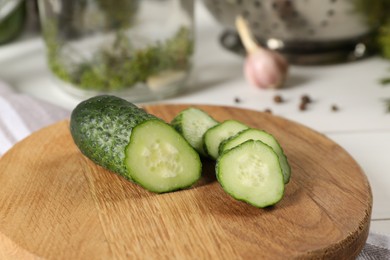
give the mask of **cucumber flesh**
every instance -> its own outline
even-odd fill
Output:
[[[201,162],[198,154],[178,132],[171,126],[159,120],[149,120],[140,124],[133,128],[129,144],[126,148],[126,153],[125,163],[132,179],[137,183],[148,190],[158,193],[168,192],[189,187],[195,183],[201,177]]]
[[[219,147],[222,142],[227,139],[248,128],[245,124],[235,120],[227,120],[218,124],[206,131],[204,135],[204,145],[206,153],[213,159],[217,159],[219,155]]]
[[[291,169],[286,156],[284,153],[282,148],[276,139],[270,134],[265,131],[257,129],[250,128],[241,132],[225,141],[221,144],[220,149],[220,154],[249,140],[258,140],[263,142],[271,147],[275,152],[279,158],[280,165],[282,169],[284,179],[284,183],[287,184],[289,181],[291,173]]]
[[[196,151],[202,155],[206,155],[206,154],[203,148],[203,136],[206,131],[210,128],[219,123],[205,112],[200,109],[191,107],[182,111],[171,121],[171,125],[185,138]]]
[[[262,208],[276,204],[282,199],[284,192],[284,183],[282,171],[279,162],[279,158],[271,147],[260,141],[250,140],[223,153],[217,160],[216,168],[217,178],[223,189],[235,199],[246,202],[254,206]]]

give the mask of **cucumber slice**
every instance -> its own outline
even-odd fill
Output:
[[[126,154],[125,163],[133,180],[143,187],[153,192],[160,193],[186,188],[194,184],[201,177],[201,162],[197,153],[180,134],[173,129],[170,125],[158,120],[149,120],[140,124],[133,128],[131,138],[125,153]]]
[[[182,111],[172,120],[171,125],[180,133],[181,133],[194,149],[202,155],[206,155],[206,154],[203,148],[203,136],[206,131],[210,128],[218,124],[218,122],[201,109],[191,107]]]
[[[217,160],[216,168],[217,178],[223,189],[235,199],[246,202],[254,206],[262,208],[276,204],[282,199],[284,192],[284,183],[282,171],[279,162],[279,158],[271,147],[260,141],[249,140],[223,153]]]
[[[219,147],[222,142],[227,139],[248,128],[245,124],[235,120],[227,120],[218,124],[206,131],[204,135],[204,145],[206,153],[212,158],[217,159],[219,155]]]
[[[285,155],[282,148],[276,139],[270,134],[262,130],[250,128],[245,130],[230,138],[224,141],[220,146],[220,155],[225,151],[237,146],[246,141],[251,140],[258,140],[263,142],[271,147],[275,152],[278,155],[284,178],[284,182],[286,185],[289,181],[291,173],[291,169],[286,156]]]

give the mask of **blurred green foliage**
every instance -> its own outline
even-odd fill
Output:
[[[5,19],[0,22],[0,44],[6,43],[12,40],[18,36],[22,31],[24,27],[25,22],[26,10],[26,6],[24,1],[22,1]]]
[[[370,26],[377,28],[375,39],[379,53],[385,58],[390,59],[390,0],[353,0],[357,11],[364,13]]]
[[[377,40],[380,52],[382,56],[388,59],[390,59],[390,0],[380,0],[382,3],[382,9],[383,7],[380,17],[380,26],[378,32]]]
[[[106,17],[107,28],[123,28],[121,29],[127,28],[131,25],[132,17],[137,9],[139,0],[96,0],[97,4],[99,5],[100,9]]]

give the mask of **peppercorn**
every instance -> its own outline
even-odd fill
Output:
[[[273,99],[275,103],[280,103],[284,102],[284,100],[282,96],[281,95],[277,95],[273,97],[275,98]]]
[[[339,109],[340,108],[336,105],[334,103],[331,107],[331,109],[333,112],[337,112]]]
[[[304,94],[301,98],[301,102],[304,103],[311,103],[312,101],[310,97],[311,96],[305,95]]]
[[[269,113],[272,114],[272,110],[268,108],[267,107],[264,111],[265,113]]]
[[[307,102],[301,102],[299,106],[299,108],[302,112],[303,111],[307,109]]]

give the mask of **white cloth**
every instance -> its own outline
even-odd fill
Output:
[[[365,246],[357,258],[357,260],[389,260],[390,258],[390,236],[388,236],[380,234],[373,233],[371,232],[366,242]]]
[[[43,127],[58,121],[69,117],[70,112],[64,109],[46,102],[30,97],[30,96],[17,93],[10,87],[6,84],[0,81],[0,156],[3,154],[15,144],[35,131]]]
[[[26,137],[33,132],[43,127],[58,121],[69,117],[70,112],[64,109],[40,100],[35,99],[27,95],[17,93],[5,83],[0,82],[0,157],[17,142]],[[390,237],[374,233],[370,233],[368,239],[364,248],[357,259],[362,260],[375,260],[390,259]]]

